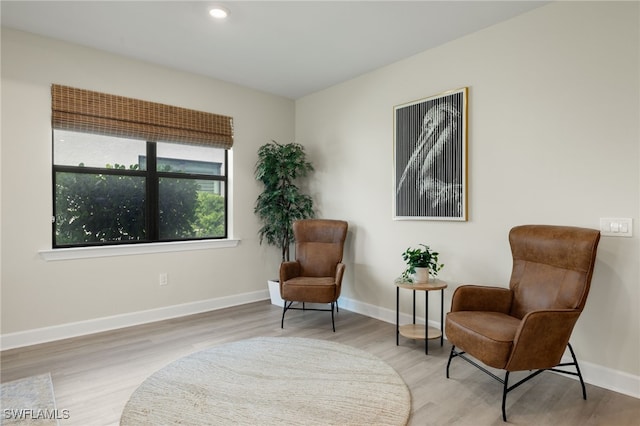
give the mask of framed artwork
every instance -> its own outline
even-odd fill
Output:
[[[436,220],[467,221],[467,116],[468,88],[464,87],[394,107],[394,205],[393,218],[397,220]]]

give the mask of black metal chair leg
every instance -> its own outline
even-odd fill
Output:
[[[285,300],[283,300],[283,310],[281,322],[281,329],[285,328],[283,327],[285,314],[286,312],[293,302],[294,301],[289,302],[289,304],[287,307],[287,301]]]
[[[455,345],[452,345],[446,369],[446,377],[448,380],[449,376],[449,368],[452,360],[454,356],[455,350]]]
[[[505,375],[503,387],[502,406],[502,413],[503,421],[505,422],[507,421],[506,416],[506,408],[505,410],[506,402],[506,398],[508,390],[508,385],[509,371],[505,371]]]
[[[296,302],[298,303],[302,303],[302,308],[298,307],[292,307],[293,301],[288,301],[284,300],[283,306],[283,310],[281,322],[281,328],[284,328],[284,319],[285,315],[288,310],[300,310],[327,311],[331,310],[332,328],[335,333],[335,324],[334,311],[337,306],[337,302],[330,302],[330,309],[309,308],[307,309],[304,302]]]
[[[582,387],[583,399],[586,400],[586,389],[578,363],[577,359],[573,350],[572,345],[567,344],[574,362],[561,363],[556,366],[551,368],[535,370],[531,373],[510,387],[508,383],[510,371],[505,371],[504,380],[479,364],[467,357],[464,351],[455,351],[455,345],[452,346],[446,369],[446,377],[449,378],[449,370],[451,362],[454,357],[459,357],[471,364],[499,382],[503,384],[502,409],[503,422],[507,422],[506,413],[506,401],[507,393],[513,390],[529,380],[546,371],[551,371],[571,375],[578,376]],[[567,366],[575,366],[576,372],[556,368]]]
[[[334,312],[334,302],[331,302],[331,314],[332,324],[333,332],[335,332]]]
[[[581,385],[582,389],[583,399],[586,400],[587,398],[586,393],[586,389],[580,369],[578,363],[577,359],[570,343],[568,343],[568,347],[572,356],[573,360]]]

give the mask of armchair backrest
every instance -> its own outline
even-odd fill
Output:
[[[581,311],[584,307],[589,290],[595,262],[597,248],[601,232],[592,229],[562,226],[534,225],[525,225],[512,228],[509,237],[513,258],[513,266],[510,284],[513,295],[510,315],[521,318],[531,311],[543,309],[571,309]]]
[[[342,262],[344,245],[348,226],[347,222],[339,220],[319,219],[306,219],[293,222],[296,253],[296,259],[301,266],[300,276],[317,277],[334,277],[336,273],[336,267],[338,263]]]

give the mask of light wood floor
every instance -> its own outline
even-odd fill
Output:
[[[400,346],[395,345],[395,325],[343,310],[336,315],[336,333],[331,332],[329,313],[313,311],[290,311],[286,317],[284,331],[280,327],[281,309],[265,301],[187,317],[1,352],[1,378],[3,382],[38,374],[51,372],[58,410],[69,410],[70,420],[61,421],[61,425],[117,425],[122,410],[130,395],[144,379],[160,368],[182,356],[216,345],[257,336],[292,336],[332,340],[365,350],[383,359],[401,375],[411,390],[412,410],[410,425],[501,425],[501,384],[460,359],[452,361],[450,380],[445,378],[445,368],[449,350],[447,342],[441,348],[438,341],[430,341],[429,355],[425,356],[423,343],[400,338]],[[508,423],[524,425],[640,425],[640,400],[587,384],[587,401],[582,400],[579,382],[561,375],[545,372],[511,392],[507,400]]]

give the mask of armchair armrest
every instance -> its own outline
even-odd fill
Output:
[[[451,312],[462,311],[478,311],[499,312],[507,314],[509,313],[512,301],[512,291],[506,288],[470,285],[466,285],[457,288],[452,296]]]
[[[341,284],[345,268],[345,265],[342,263],[338,263],[336,267],[335,279],[336,289],[336,299],[340,296],[341,290]]]
[[[299,262],[295,261],[289,261],[281,263],[280,268],[279,274],[280,282],[280,286],[284,282],[292,278],[296,277],[300,275],[300,266]]]
[[[340,286],[341,284],[345,268],[345,265],[342,263],[338,263],[336,267],[335,281],[337,286]]]
[[[505,367],[509,371],[552,368],[558,364],[567,347],[571,334],[580,314],[580,310],[568,309],[555,309],[553,310],[542,310],[529,312],[523,318],[514,338],[512,353]]]

